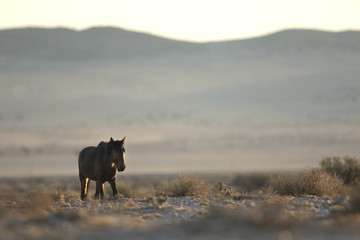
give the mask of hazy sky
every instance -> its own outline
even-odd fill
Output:
[[[194,41],[203,41],[242,38],[254,36],[289,28],[311,28],[337,31],[351,29],[360,29],[360,0],[354,0],[100,0],[1,0],[0,7],[0,29],[26,26],[67,27],[82,29],[94,26],[108,25],[146,32],[173,38]]]

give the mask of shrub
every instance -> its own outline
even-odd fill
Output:
[[[335,176],[333,176],[326,172],[320,169],[316,168],[317,169],[305,170],[299,177],[299,195],[307,195],[305,194],[320,196],[335,196],[342,195],[347,193],[347,191],[342,180]]]
[[[297,175],[293,176],[288,176],[280,175],[270,178],[269,183],[269,187],[277,193],[281,195],[285,195],[300,196],[304,195],[329,196],[336,196],[346,194],[348,193],[348,188],[344,186],[343,181],[335,176],[333,176],[323,170],[319,169],[308,169]]]
[[[327,157],[323,159],[320,163],[320,165],[321,169],[329,173],[334,176],[336,176],[340,178],[344,181],[345,184],[350,185],[348,184],[353,184],[355,181],[360,180],[360,161],[354,157],[345,156],[342,160],[340,157]]]
[[[295,179],[295,177],[288,175],[274,175],[276,176],[271,176],[268,183],[269,186],[268,186],[271,190],[280,195],[291,195],[295,196],[298,195],[298,188],[297,183]]]
[[[170,184],[169,191],[170,195],[174,197],[189,196],[202,196],[206,195],[210,193],[210,187],[203,181],[198,178],[179,177],[179,178],[174,181],[174,182]]]

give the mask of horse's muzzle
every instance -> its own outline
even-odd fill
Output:
[[[118,172],[123,172],[124,171],[126,167],[124,166],[120,166],[122,167],[118,168]]]

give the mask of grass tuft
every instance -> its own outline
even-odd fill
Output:
[[[203,196],[211,193],[211,188],[203,181],[198,178],[179,177],[171,184],[170,185],[169,190],[170,196],[176,197],[187,196]]]
[[[137,197],[139,195],[137,191],[128,183],[124,181],[118,181],[117,186],[118,193],[124,197],[129,198],[133,197]]]
[[[137,197],[140,195],[139,191],[135,188],[129,183],[125,181],[119,180],[121,181],[117,181],[117,188],[119,196],[121,196],[127,198]],[[105,184],[105,193],[107,197],[111,199],[113,197],[113,193],[111,188],[109,184]]]
[[[323,170],[317,168],[315,169],[310,169],[306,170],[299,174],[294,176],[280,175],[271,177],[269,181],[269,187],[273,190],[278,194],[282,195],[301,196],[305,195],[326,196],[332,196],[347,195],[349,191],[348,187],[344,186],[342,179],[332,175]]]

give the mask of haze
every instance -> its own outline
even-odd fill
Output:
[[[283,31],[266,37],[239,41],[202,44],[179,42],[113,28],[95,28],[79,32],[66,29],[24,29],[0,31],[0,118],[1,136],[0,147],[1,175],[24,174],[75,174],[77,170],[77,155],[83,146],[95,145],[112,137],[118,139],[127,136],[127,173],[189,172],[264,171],[293,170],[316,164],[322,157],[336,155],[359,155],[360,134],[358,126],[360,122],[359,93],[360,32],[343,32],[337,33],[303,30]]]
[[[0,176],[7,176],[69,174],[74,175],[77,171],[77,155],[83,147],[126,136],[127,173],[229,172],[254,171],[289,171],[315,166],[324,156],[359,156],[360,134],[359,126],[360,120],[360,41],[359,1],[131,1],[2,1],[0,14],[0,66]]]

